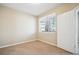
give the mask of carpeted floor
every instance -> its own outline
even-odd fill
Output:
[[[20,44],[17,45],[4,48],[0,48],[0,55],[72,55],[72,54],[64,50],[54,46],[48,44],[40,41],[33,41],[31,42]]]

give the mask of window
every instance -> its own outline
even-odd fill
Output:
[[[41,32],[55,32],[56,30],[56,14],[52,15],[51,15],[44,17],[40,18],[39,24],[39,28]]]

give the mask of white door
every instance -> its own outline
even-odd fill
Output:
[[[58,45],[57,43],[58,47],[59,47],[70,52],[74,53],[75,49],[75,28],[74,30],[75,26],[74,14],[74,10],[70,11],[69,11],[65,13],[58,15],[57,20],[57,41]]]

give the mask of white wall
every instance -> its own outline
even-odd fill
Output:
[[[36,38],[36,21],[35,17],[32,16],[28,14],[17,11],[6,7],[0,6],[0,47],[7,45],[9,45],[21,42],[30,40],[31,39],[32,40]]]
[[[55,45],[57,44],[57,41],[56,32],[39,32],[38,35],[39,40],[44,41],[51,43]]]

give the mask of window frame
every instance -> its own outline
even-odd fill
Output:
[[[49,33],[56,32],[57,30],[57,17],[56,13],[54,13],[43,17],[41,17],[39,19],[39,32],[44,32],[40,30],[42,29],[41,28],[40,21],[44,19],[52,16],[53,17],[55,17],[56,25],[56,30],[54,31],[49,32],[51,31],[44,31],[45,34],[46,32]]]

